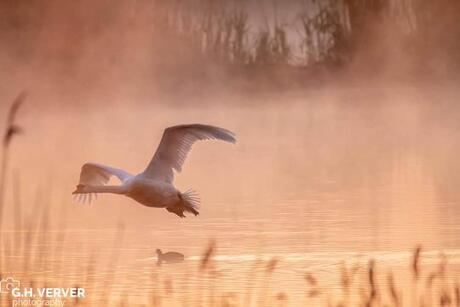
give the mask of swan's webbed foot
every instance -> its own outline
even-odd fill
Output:
[[[167,207],[166,210],[177,215],[178,216],[182,218],[185,218],[184,212],[183,208],[179,207]]]

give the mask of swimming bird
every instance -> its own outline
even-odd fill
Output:
[[[183,262],[184,260],[184,255],[180,253],[176,252],[170,252],[162,253],[161,249],[157,249],[156,251],[157,255],[157,265],[161,265],[163,263],[161,262],[170,263],[176,263]]]
[[[132,175],[124,170],[117,168],[95,163],[87,163],[82,166],[78,185],[72,194],[78,194],[79,201],[86,202],[87,198],[91,202],[93,194],[104,193],[120,194],[131,198],[141,204],[149,207],[162,208],[181,217],[185,217],[184,212],[190,212],[197,216],[200,202],[197,193],[190,189],[182,193],[173,185],[174,171],[181,172],[186,157],[195,142],[201,140],[220,140],[232,143],[236,142],[235,135],[231,131],[214,126],[199,124],[173,126],[165,129],[155,154],[144,171],[136,175]],[[113,175],[120,180],[121,185],[108,185],[109,181]]]

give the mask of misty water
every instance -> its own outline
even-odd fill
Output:
[[[58,106],[51,104],[28,104],[22,111],[20,119],[26,132],[16,139],[12,148],[11,171],[7,198],[11,204],[20,205],[22,223],[19,230],[14,217],[18,215],[14,206],[8,206],[7,210],[11,249],[4,251],[7,271],[19,279],[26,274],[58,287],[78,285],[87,289],[87,300],[96,302],[109,292],[114,300],[129,294],[130,300],[147,301],[153,293],[161,295],[166,302],[190,302],[216,293],[234,295],[238,301],[285,292],[291,301],[306,300],[306,273],[314,273],[323,289],[338,290],[341,264],[366,266],[370,258],[376,259],[379,272],[386,274],[390,269],[400,274],[400,286],[408,278],[412,251],[417,244],[423,245],[423,268],[428,271],[438,264],[441,251],[447,256],[450,274],[458,275],[460,267],[460,213],[459,110],[455,88],[446,86],[417,87],[387,86],[368,88],[361,85],[331,90],[314,90],[270,97],[238,96],[211,97],[207,100],[175,104],[159,100],[134,102],[127,99],[107,103],[103,101]],[[199,216],[181,219],[165,210],[144,207],[127,198],[103,194],[89,206],[72,202],[71,193],[77,183],[81,164],[90,161],[120,167],[134,173],[142,171],[153,154],[165,127],[183,123],[208,123],[235,131],[238,140],[236,145],[216,142],[203,142],[195,145],[176,181],[181,191],[191,187],[201,195],[202,203]],[[180,264],[156,267],[156,248],[184,253],[187,261]],[[198,269],[203,254],[212,239],[216,244],[212,276],[200,273]],[[271,259],[279,260],[271,275],[265,265]],[[360,285],[366,277],[359,276],[355,282]],[[27,242],[18,248],[14,242]]]

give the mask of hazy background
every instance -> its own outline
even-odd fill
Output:
[[[248,268],[247,260],[262,255],[266,259],[273,255],[285,260],[277,281],[298,293],[305,290],[297,282],[308,269],[317,268],[323,273],[335,272],[341,260],[370,255],[398,267],[409,255],[397,253],[422,243],[435,258],[437,250],[445,250],[458,271],[460,175],[459,150],[460,109],[458,103],[459,26],[455,21],[459,7],[456,1],[404,1],[400,2],[364,1],[220,1],[5,1],[0,2],[0,112],[3,122],[10,103],[23,88],[30,93],[17,118],[25,132],[13,140],[7,185],[5,229],[14,229],[14,216],[20,216],[24,226],[41,232],[65,230],[65,242],[74,248],[64,252],[65,261],[86,260],[97,254],[103,264],[106,255],[120,253],[121,272],[133,275],[146,272],[156,247],[182,251],[194,261],[210,238],[217,239],[222,262],[230,261],[227,274]],[[77,182],[81,165],[89,161],[120,167],[134,173],[142,171],[153,154],[165,126],[200,122],[225,127],[238,134],[236,146],[214,142],[196,144],[176,180],[179,189],[195,188],[203,199],[200,216],[180,219],[164,210],[147,208],[120,196],[102,195],[92,205],[73,204],[71,194]],[[221,20],[233,22],[227,46],[223,37],[226,32],[217,26]],[[124,225],[124,237],[118,238],[117,225]],[[246,18],[241,38],[236,27]],[[124,286],[137,289],[138,283],[129,281]],[[304,31],[302,20],[308,24],[310,34]],[[26,258],[26,252],[16,256]]]
[[[432,5],[421,0],[408,2],[313,1],[250,1],[246,2],[196,1],[80,1],[30,2],[2,1],[0,12],[1,107],[4,112],[20,90],[28,90],[29,97],[18,117],[26,133],[14,141],[6,198],[13,201],[13,183],[19,188],[25,213],[40,205],[59,215],[62,206],[70,225],[83,228],[111,225],[121,220],[131,225],[182,225],[187,223],[161,211],[142,207],[127,199],[104,195],[92,206],[80,206],[71,203],[70,194],[77,182],[80,166],[88,160],[121,167],[133,172],[142,171],[152,155],[164,128],[174,124],[200,122],[226,127],[238,133],[238,144],[232,147],[225,144],[199,144],[192,152],[182,174],[176,177],[180,188],[196,188],[203,198],[202,218],[281,218],[277,230],[297,222],[299,228],[308,227],[305,217],[315,210],[336,210],[362,213],[363,217],[349,217],[354,224],[373,230],[369,242],[378,246],[380,239],[393,237],[384,226],[399,228],[406,225],[406,217],[414,220],[413,235],[426,239],[425,233],[445,239],[443,234],[426,228],[428,221],[435,229],[455,222],[457,167],[456,159],[458,119],[456,84],[458,80],[458,28],[452,17],[459,5],[447,0]],[[225,45],[225,26],[220,27],[222,19],[231,29]],[[422,221],[414,218],[414,212],[423,216]],[[414,238],[403,245],[412,246]],[[305,24],[310,32],[301,31]]]

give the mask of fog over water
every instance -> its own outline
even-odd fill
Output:
[[[454,99],[447,88],[441,97],[427,89],[422,96],[418,88],[394,87],[366,89],[337,89],[333,91],[321,91],[289,95],[282,105],[274,101],[255,102],[253,97],[249,107],[242,102],[233,103],[227,98],[215,97],[219,104],[206,103],[189,106],[166,106],[165,102],[137,103],[113,102],[109,108],[102,105],[47,107],[31,112],[33,105],[25,106],[20,116],[27,133],[15,140],[12,167],[20,179],[21,187],[33,201],[36,193],[49,195],[56,202],[68,202],[66,210],[75,226],[91,227],[91,220],[97,224],[113,223],[121,219],[132,225],[166,224],[183,225],[194,219],[180,220],[163,212],[142,207],[128,199],[107,195],[101,196],[94,205],[84,206],[70,203],[70,193],[77,181],[80,167],[87,160],[125,168],[133,173],[142,171],[151,157],[165,127],[180,123],[204,122],[229,128],[237,134],[238,142],[235,146],[217,143],[200,143],[194,147],[181,174],[177,176],[178,185],[183,189],[194,187],[204,199],[201,218],[227,218],[231,220],[275,217],[280,220],[279,230],[288,225],[308,229],[316,228],[306,221],[312,214],[332,211],[342,223],[341,214],[350,214],[349,226],[382,229],[369,231],[369,244],[396,246],[384,240],[399,239],[411,246],[428,233],[433,241],[450,239],[429,230],[430,225],[451,231],[450,224],[455,224],[457,194],[453,188],[457,182],[455,152],[458,145],[454,137],[457,127],[455,109],[444,115],[445,105]],[[413,242],[387,235],[393,227],[407,230]],[[429,101],[430,97],[442,102],[434,104]]]
[[[12,167],[20,182],[22,210],[26,216],[36,214],[36,206],[50,210],[50,240],[66,228],[64,260],[80,259],[83,264],[96,254],[97,264],[112,253],[120,254],[119,275],[134,276],[115,292],[128,288],[137,293],[139,280],[151,269],[155,248],[182,251],[192,267],[211,238],[219,244],[216,260],[227,276],[234,274],[245,276],[256,259],[276,257],[282,261],[275,279],[276,286],[289,288],[292,295],[301,295],[304,291],[297,282],[306,271],[320,272],[319,277],[334,274],[342,261],[365,263],[366,257],[373,257],[382,263],[404,268],[409,261],[407,250],[420,243],[428,250],[425,264],[427,268],[437,262],[438,250],[445,250],[454,272],[458,266],[459,224],[458,164],[455,158],[460,144],[455,137],[458,127],[458,107],[445,112],[446,105],[455,101],[455,92],[446,88],[443,94],[413,87],[383,87],[368,89],[338,89],[291,96],[281,105],[275,100],[246,105],[242,101],[234,104],[226,98],[215,97],[221,104],[199,104],[191,106],[172,107],[159,102],[130,104],[120,101],[107,108],[102,105],[67,106],[57,109],[48,107],[31,112],[31,105],[22,109],[21,118],[27,132],[15,140]],[[70,194],[78,180],[80,166],[88,160],[121,167],[133,172],[142,171],[158,143],[163,127],[186,122],[203,122],[227,127],[238,135],[236,146],[212,142],[196,144],[188,158],[182,173],[176,177],[179,189],[195,188],[203,199],[200,216],[180,219],[161,209],[151,209],[116,195],[101,195],[91,206],[74,203]],[[219,286],[222,291],[242,287],[246,282],[228,281]],[[182,281],[182,266],[167,272]],[[124,233],[119,242],[116,227],[121,222],[124,226]],[[106,274],[99,270],[97,279]],[[334,279],[323,277],[332,283]]]
[[[247,288],[247,276],[258,260],[280,259],[279,270],[274,273],[272,288],[283,289],[298,298],[304,298],[304,274],[314,271],[334,291],[338,290],[336,274],[342,262],[367,264],[367,259],[373,258],[404,276],[414,245],[423,244],[427,268],[435,267],[441,250],[448,256],[451,276],[458,276],[460,255],[460,163],[458,157],[460,150],[460,111],[457,78],[428,80],[426,74],[402,78],[404,55],[395,58],[392,66],[402,70],[381,69],[381,79],[368,72],[327,74],[318,87],[313,79],[287,90],[268,84],[252,86],[250,77],[227,81],[228,73],[212,64],[200,71],[190,64],[193,52],[187,49],[168,50],[172,38],[156,36],[149,1],[138,1],[136,6],[120,1],[108,11],[106,1],[80,1],[76,2],[51,2],[47,5],[16,6],[3,4],[1,16],[8,17],[0,29],[0,124],[4,125],[7,109],[20,90],[27,89],[28,97],[17,116],[24,133],[13,139],[6,187],[4,232],[25,238],[32,228],[30,246],[45,248],[38,253],[25,248],[8,254],[7,272],[17,275],[45,276],[52,281],[67,279],[91,289],[95,301],[104,290],[94,285],[112,275],[114,297],[121,297],[126,289],[142,301],[142,291],[157,291],[146,282],[155,275],[199,285],[201,280],[191,275],[209,241],[213,239],[217,243],[216,261],[222,275],[228,278],[217,286],[224,291]],[[81,166],[88,161],[119,167],[133,173],[143,171],[153,154],[165,127],[186,123],[204,123],[224,127],[236,133],[238,143],[202,142],[194,146],[175,182],[181,191],[192,187],[202,197],[200,216],[180,219],[164,210],[148,208],[120,195],[101,195],[90,206],[73,202],[71,193],[78,181]],[[178,250],[186,255],[186,262],[176,267],[154,267],[155,248]],[[278,0],[280,18],[292,21],[297,2],[286,5]],[[23,268],[20,264],[25,258],[48,259],[43,268]],[[14,228],[19,203],[23,222],[21,229]],[[88,275],[88,262],[98,269]],[[249,12],[257,12],[258,4],[249,5]],[[274,9],[268,2],[260,11]],[[182,292],[193,294],[194,285]],[[85,281],[88,276],[94,277],[94,284]],[[257,278],[264,280],[264,267]]]

